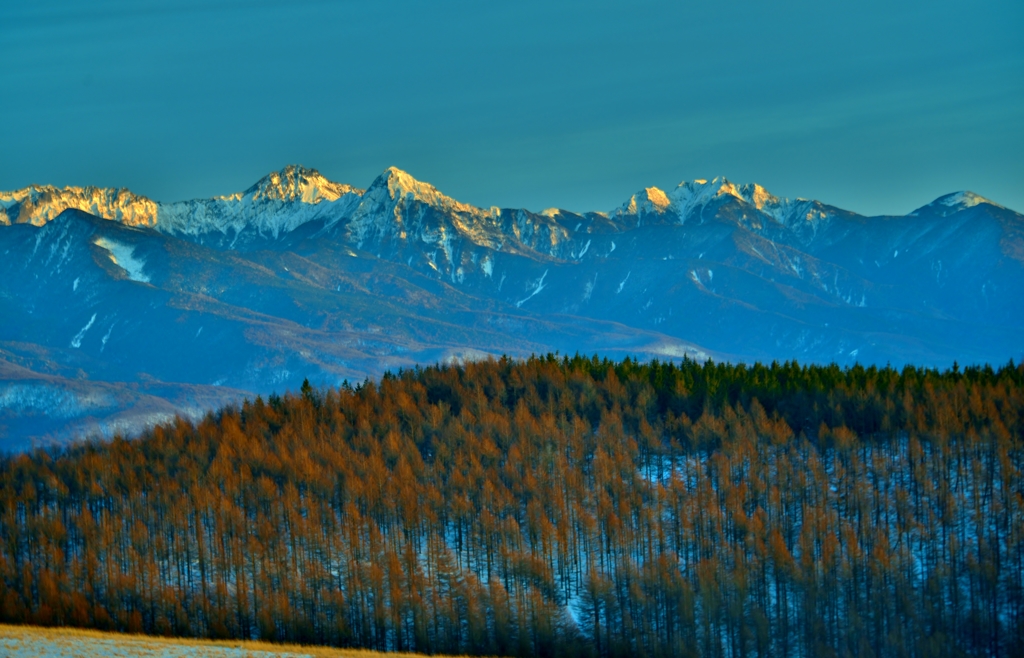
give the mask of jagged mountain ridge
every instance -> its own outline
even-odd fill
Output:
[[[460,232],[494,244],[502,244],[501,235],[530,239],[535,232],[555,244],[581,228],[569,229],[572,218],[583,218],[586,232],[595,230],[622,231],[636,218],[641,226],[647,217],[660,217],[655,223],[684,222],[721,197],[730,197],[747,204],[782,225],[799,230],[803,222],[818,223],[839,210],[811,200],[778,198],[756,183],[738,186],[722,177],[681,183],[669,193],[654,187],[639,191],[613,212],[574,213],[554,208],[538,214],[519,209],[479,208],[457,201],[395,167],[388,168],[365,190],[326,179],[317,170],[293,165],[269,174],[244,192],[219,197],[167,203],[155,201],[120,188],[31,186],[12,192],[0,192],[0,224],[28,223],[40,226],[70,207],[132,226],[149,226],[166,233],[196,236],[252,230],[275,238],[313,220],[325,218],[328,225],[350,221],[353,238],[360,243],[367,233],[390,234],[379,222],[386,217],[402,224],[401,208],[412,201],[458,216]],[[550,252],[539,240],[529,246]],[[314,213],[302,206],[322,206]]]
[[[454,262],[452,240],[461,240],[489,250],[574,261],[586,256],[591,234],[611,234],[650,224],[704,223],[704,210],[731,201],[752,206],[752,219],[741,213],[739,219],[748,228],[771,236],[788,227],[802,238],[834,215],[852,215],[815,201],[779,199],[757,184],[737,186],[723,178],[684,182],[668,193],[653,187],[641,191],[612,212],[576,213],[553,208],[537,214],[523,209],[478,208],[446,196],[433,187],[396,168],[388,168],[365,190],[327,180],[315,170],[293,165],[271,173],[244,192],[215,198],[169,203],[156,202],[122,189],[35,186],[0,195],[0,224],[28,223],[40,226],[70,207],[132,226],[146,226],[222,248],[241,249],[263,246],[262,238],[279,239],[310,223],[324,228],[320,235],[340,235],[354,247],[419,261],[420,265],[455,280],[471,269],[490,272],[494,261],[481,257],[469,263]],[[411,242],[421,248],[409,255],[404,247]]]
[[[814,200],[778,198],[757,184],[737,185],[723,178],[682,183],[672,190],[645,188],[608,213],[482,208],[459,202],[395,167],[382,172],[365,190],[329,181],[313,169],[291,166],[266,176],[245,192],[211,199],[163,204],[120,190],[33,187],[0,195],[1,288],[0,360],[29,359],[40,378],[28,389],[16,376],[0,382],[0,427],[25,428],[42,385],[81,397],[82,382],[93,382],[109,396],[109,385],[132,387],[144,382],[200,387],[202,400],[296,388],[305,376],[324,385],[379,375],[383,370],[439,360],[559,350],[666,357],[900,363],[1002,362],[1023,355],[1024,216],[969,192],[946,195],[904,217],[863,217]],[[94,429],[116,415],[121,428],[132,426],[129,411],[88,416]],[[87,409],[60,427],[46,425],[51,436],[71,435]],[[152,404],[135,395],[139,424],[152,417]],[[163,398],[185,410],[181,389]]]
[[[278,239],[310,222],[322,221],[326,229],[343,226],[346,238],[358,246],[409,239],[410,228],[420,232],[413,237],[427,244],[443,243],[456,235],[492,249],[526,250],[565,260],[576,260],[586,244],[585,237],[595,233],[614,233],[651,224],[703,223],[723,205],[735,204],[734,219],[748,229],[768,237],[790,230],[801,243],[810,243],[821,227],[838,218],[849,219],[861,216],[814,200],[778,198],[758,184],[737,185],[722,177],[682,182],[669,192],[653,187],[641,190],[613,211],[577,213],[554,208],[537,213],[521,209],[480,208],[457,201],[394,166],[384,171],[366,190],[326,179],[317,170],[293,165],[269,174],[245,191],[219,197],[167,203],[154,201],[125,189],[34,186],[0,194],[0,225],[22,223],[42,225],[70,207],[132,226],[144,226],[228,248],[244,248],[250,240],[238,237],[257,236]],[[907,216],[917,216],[923,209],[945,208],[945,214],[981,204],[1003,207],[969,191],[947,195]],[[406,209],[425,206],[450,219],[431,226]]]
[[[396,167],[387,168],[366,190],[328,180],[314,169],[291,165],[267,175],[244,192],[214,198],[165,203],[154,201],[125,189],[34,186],[0,194],[0,224],[30,223],[39,227],[70,207],[131,226],[149,226],[167,234],[188,236],[207,243],[217,234],[232,240],[220,246],[238,248],[237,237],[249,233],[277,239],[308,223],[320,220],[329,228],[344,224],[347,238],[360,248],[364,243],[408,239],[408,228],[420,229],[419,239],[431,245],[452,233],[492,249],[526,249],[557,258],[574,261],[582,250],[579,238],[594,233],[612,233],[651,224],[680,224],[706,221],[705,212],[730,203],[741,206],[735,218],[747,228],[767,235],[784,227],[808,243],[823,225],[838,217],[846,219],[860,216],[813,200],[779,198],[757,184],[736,185],[723,177],[682,182],[669,192],[653,187],[639,191],[613,211],[577,213],[553,208],[536,214],[523,209],[480,208],[454,200]],[[907,215],[913,217],[928,209],[944,209],[940,216],[982,204],[1003,207],[968,191],[949,194]],[[444,225],[426,226],[405,209],[424,205],[453,219]]]
[[[205,234],[250,231],[275,237],[323,214],[339,202],[342,207],[362,194],[363,190],[328,180],[315,170],[291,164],[278,172],[272,172],[243,192],[212,198],[167,203],[154,201],[125,189],[78,187],[31,186],[12,192],[0,193],[0,224],[27,223],[38,226],[54,219],[67,209],[75,209],[131,226],[147,226],[171,234],[198,236]]]

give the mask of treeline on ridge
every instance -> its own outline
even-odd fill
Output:
[[[520,361],[503,359],[406,371],[352,388],[301,391],[222,410],[195,424],[179,419],[140,436],[3,457],[0,466],[0,621],[228,638],[252,638],[406,651],[521,655],[762,656],[1024,655],[1024,386],[1024,366],[938,370],[819,366],[621,361],[549,356]]]

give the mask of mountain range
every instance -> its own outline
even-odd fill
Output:
[[[396,168],[388,168],[365,189],[329,181],[313,169],[290,166],[266,176],[244,192],[216,198],[162,204],[124,189],[32,186],[0,196],[0,448],[17,451],[35,443],[62,442],[87,434],[130,433],[178,414],[191,418],[246,396],[298,389],[305,379],[318,386],[360,381],[387,371],[440,361],[553,352],[668,359],[677,358],[950,366],[952,362],[1001,364],[1024,355],[1024,216],[968,191],[945,195],[905,216],[866,217],[813,200],[778,198],[757,184],[737,185],[723,178],[684,182],[672,190],[642,189],[609,212],[481,208],[459,202]]]

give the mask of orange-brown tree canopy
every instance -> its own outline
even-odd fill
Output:
[[[1013,366],[950,371],[697,363],[639,363],[549,356],[520,361],[506,359],[405,371],[353,388],[302,391],[221,410],[195,425],[178,419],[136,437],[5,457],[0,463],[0,620],[184,635],[271,639],[395,650],[533,655],[1007,655],[1024,649],[1024,451],[1024,368]]]

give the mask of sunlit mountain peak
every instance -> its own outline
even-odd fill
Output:
[[[941,216],[945,216],[982,204],[988,204],[1002,209],[1001,205],[971,191],[961,191],[942,196],[914,211],[911,215],[917,215],[926,213]]]
[[[31,185],[11,192],[0,192],[0,225],[24,223],[41,226],[55,218],[67,209],[75,209],[133,226],[153,226],[157,219],[157,203],[126,189],[92,187],[67,187],[61,188],[50,185]]]
[[[298,201],[315,204],[324,201],[334,201],[349,193],[360,194],[364,191],[350,185],[330,181],[316,170],[293,164],[285,167],[279,171],[272,172],[262,178],[245,192],[244,196],[250,196],[254,199],[266,198],[287,201]]]
[[[640,215],[652,213],[660,214],[669,209],[672,203],[664,191],[656,187],[647,187],[633,195],[619,208],[610,214],[615,215]]]

